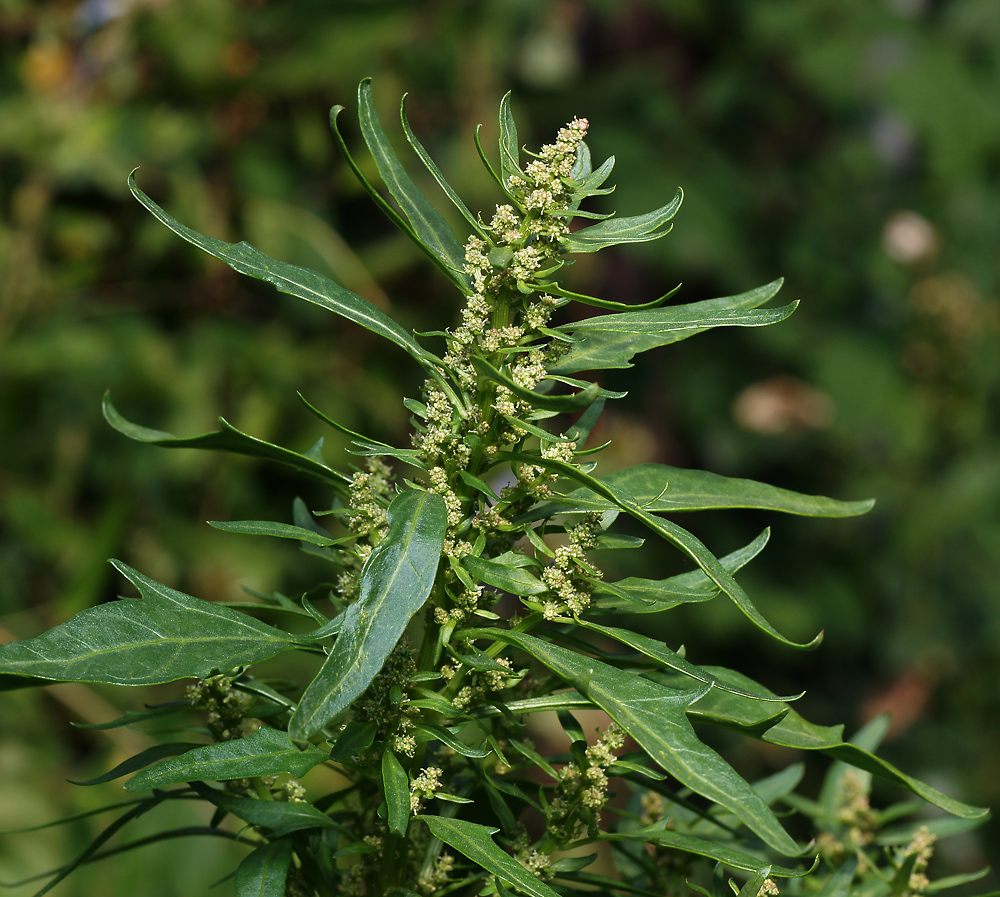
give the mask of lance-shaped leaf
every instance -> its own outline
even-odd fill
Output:
[[[401,100],[400,115],[403,130],[410,145],[439,185],[473,230],[481,237],[485,239],[487,235],[482,225],[471,212],[463,201],[447,181],[438,167],[416,136],[409,123],[405,112],[406,94]]]
[[[683,191],[679,188],[672,201],[658,209],[640,216],[609,219],[567,235],[558,238],[565,251],[575,253],[585,253],[594,252],[606,247],[628,243],[644,242],[657,239],[669,232],[670,227],[668,223],[679,209],[683,200]]]
[[[191,448],[230,452],[279,462],[344,490],[345,477],[325,464],[315,451],[304,455],[245,434],[220,417],[221,430],[193,437],[176,437],[170,433],[149,428],[129,422],[114,407],[106,393],[102,405],[104,417],[114,429],[133,440],[169,448]]]
[[[758,858],[725,844],[660,827],[653,826],[626,833],[601,835],[601,840],[614,841],[631,841],[667,847],[710,858],[736,869],[756,873],[769,865]],[[776,878],[793,878],[806,876],[812,869],[795,869],[770,864],[771,875]]]
[[[184,678],[204,678],[217,671],[259,662],[301,644],[302,640],[233,609],[189,596],[152,580],[117,560],[111,563],[139,589],[143,600],[118,600],[87,609],[67,621],[33,638],[0,645],[0,675],[25,676],[43,680],[91,682],[135,686],[157,684]]]
[[[771,846],[785,855],[795,855],[799,850],[761,796],[714,751],[700,741],[687,716],[688,707],[713,689],[708,685],[686,690],[668,688],[636,675],[520,632],[491,629],[471,629],[462,631],[462,637],[495,639],[513,644],[535,657],[603,710],[623,729],[666,771],[692,790],[728,809]]]
[[[235,889],[237,897],[285,897],[288,871],[291,863],[293,846],[289,839],[280,839],[258,847],[242,861],[235,874]]]
[[[798,643],[783,636],[762,616],[746,593],[710,550],[691,533],[671,521],[653,515],[632,499],[606,483],[586,474],[574,465],[557,460],[515,452],[500,451],[496,458],[530,463],[550,469],[576,481],[643,523],[650,529],[691,558],[714,584],[719,587],[756,626],[778,641],[791,647],[806,648],[816,647],[822,639],[822,632],[807,643]]]
[[[705,471],[677,468],[662,464],[646,463],[619,470],[601,480],[617,493],[633,501],[648,512],[671,512],[741,508],[761,509],[811,517],[846,517],[864,514],[874,506],[874,500],[843,501],[821,496],[803,494],[748,479],[727,477]],[[573,508],[582,508],[602,510],[617,507],[616,502],[596,494],[588,488],[581,488],[552,504],[542,505],[532,511],[531,518],[546,516]]]
[[[549,587],[521,565],[478,558],[468,555],[461,559],[462,566],[485,584],[512,594],[522,596],[536,595],[548,591]]]
[[[166,212],[137,187],[133,171],[128,180],[129,188],[136,199],[164,224],[182,238],[226,263],[239,273],[269,282],[279,290],[325,308],[389,340],[404,349],[419,362],[426,365],[426,354],[413,337],[395,321],[367,300],[318,273],[309,269],[282,262],[269,256],[244,242],[232,243],[203,235],[180,223]]]
[[[653,613],[670,609],[684,603],[705,601],[715,597],[720,591],[717,585],[699,569],[662,580],[654,580],[631,577],[612,583],[601,581],[595,585],[594,597],[588,610],[588,614],[631,613]],[[770,531],[768,527],[750,544],[721,558],[720,563],[728,572],[734,573],[755,557],[768,542]]]
[[[458,819],[424,815],[414,817],[427,824],[431,834],[507,884],[532,897],[559,897],[556,893],[507,853],[494,843],[492,837],[499,829]]]
[[[471,361],[478,375],[482,378],[504,386],[515,396],[530,403],[535,407],[555,411],[572,412],[588,406],[601,395],[608,396],[607,391],[601,390],[596,383],[591,383],[579,392],[571,395],[552,395],[531,390],[519,385],[508,375],[498,370],[483,358],[473,355]],[[613,394],[612,397],[620,397],[621,394]]]
[[[267,727],[261,727],[251,735],[194,749],[174,758],[163,760],[143,770],[125,784],[125,790],[132,792],[150,788],[158,788],[179,782],[229,780],[285,773],[294,777],[302,776],[312,768],[328,759],[328,753],[311,745],[302,750],[293,743],[286,732]]]
[[[499,115],[499,144],[500,170],[505,187],[509,182],[511,178],[521,176],[519,161],[519,148],[516,124],[511,109],[511,92],[507,92],[501,100]]]
[[[264,535],[280,538],[292,539],[320,546],[328,546],[336,544],[339,540],[328,534],[322,535],[312,530],[292,525],[270,521],[242,520],[244,521],[206,521],[209,525],[222,531],[237,534]]]
[[[423,606],[433,586],[447,526],[447,508],[441,496],[414,490],[397,495],[388,509],[389,532],[368,557],[360,574],[360,598],[346,610],[339,636],[318,675],[307,688],[290,722],[290,732],[297,738],[307,738],[319,731],[367,688],[402,635],[411,617]]]
[[[390,833],[401,836],[405,835],[410,813],[410,790],[408,777],[400,762],[391,750],[386,750],[383,754],[381,763],[383,790],[387,808],[387,822]]]
[[[689,709],[694,719],[738,729],[773,744],[798,749],[819,751],[845,763],[902,786],[953,815],[965,818],[977,818],[986,814],[988,810],[960,802],[905,774],[894,766],[859,746],[845,741],[842,726],[829,727],[813,724],[782,702],[749,701],[735,694],[714,690]],[[758,683],[737,671],[707,666],[709,672],[741,688],[771,694]],[[763,731],[754,730],[758,722],[783,710],[788,710],[779,722]]]
[[[597,624],[584,620],[579,620],[578,625],[614,639],[630,647],[663,664],[665,668],[673,670],[698,681],[752,700],[764,701],[773,700],[773,695],[769,693],[755,692],[741,688],[713,675],[706,669],[698,667],[667,647],[664,643],[641,634],[617,627],[610,627]],[[803,693],[795,696],[784,696],[780,699],[785,702],[801,698]]]
[[[551,370],[556,373],[571,373],[577,371],[632,367],[631,359],[636,354],[676,342],[719,326],[763,326],[774,322],[773,312],[768,310],[763,314],[749,314],[747,310],[756,309],[774,296],[784,281],[780,279],[738,295],[655,310],[659,317],[644,322],[640,319],[608,320],[622,317],[617,315],[599,316],[563,326],[559,330],[573,335],[574,342],[569,351]],[[625,312],[622,316],[638,314],[642,312]],[[650,329],[651,325],[658,326],[658,330]],[[579,324],[590,325],[581,329]]]
[[[342,826],[311,804],[301,801],[266,800],[242,797],[220,789],[211,787],[200,781],[193,781],[191,786],[205,800],[249,824],[269,830],[274,838],[278,838],[296,831],[318,828],[337,828],[343,830]]]
[[[363,137],[389,193],[399,206],[408,224],[406,231],[443,271],[462,289],[468,289],[468,277],[464,273],[465,260],[463,247],[443,217],[418,189],[403,167],[387,137],[373,107],[370,79],[364,79],[358,87],[359,119]]]

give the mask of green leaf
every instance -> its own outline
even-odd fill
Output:
[[[185,712],[191,712],[195,709],[189,701],[178,701],[155,706],[141,711],[129,711],[116,719],[103,723],[79,723],[71,720],[71,724],[74,728],[97,730],[107,730],[129,726],[135,723]]]
[[[595,585],[595,597],[588,609],[588,614],[629,613],[652,613],[670,609],[684,603],[705,601],[715,597],[720,591],[717,585],[700,569],[661,580],[653,580],[631,577],[612,583],[601,581]],[[766,528],[755,540],[748,545],[721,558],[719,562],[729,573],[734,573],[759,554],[769,539],[770,529]]]
[[[496,454],[497,459],[527,462],[550,469],[578,482],[643,523],[696,562],[701,569],[737,606],[757,627],[781,643],[797,648],[814,648],[822,639],[822,632],[808,643],[798,643],[784,637],[761,615],[745,592],[707,547],[691,533],[674,523],[649,513],[635,501],[604,482],[589,476],[573,465],[557,460],[515,452],[501,451]]]
[[[540,282],[535,285],[540,291],[575,301],[588,306],[626,311],[637,311],[655,308],[660,306],[675,294],[680,289],[679,285],[660,297],[646,303],[632,304],[597,298],[573,292],[565,289],[554,282]],[[572,326],[562,328],[562,330],[572,329]]]
[[[112,427],[124,435],[134,440],[170,448],[193,448],[228,452],[262,458],[287,465],[330,484],[343,488],[345,477],[317,459],[274,445],[242,432],[220,417],[220,422],[222,429],[195,437],[179,438],[167,432],[147,428],[128,421],[115,409],[106,393],[103,400],[103,415]]]
[[[666,771],[687,787],[728,809],[771,846],[786,855],[796,854],[799,850],[759,794],[714,751],[699,740],[687,716],[688,707],[714,689],[710,685],[684,691],[667,688],[646,679],[520,632],[491,629],[468,629],[459,634],[464,638],[487,638],[511,643],[532,655],[601,708],[620,726]]]
[[[827,881],[822,889],[817,893],[816,897],[849,897],[851,890],[851,886],[858,864],[858,857],[850,857],[840,866],[834,872]]]
[[[504,188],[509,182],[510,178],[521,176],[519,161],[519,148],[516,124],[511,109],[511,94],[509,90],[502,98],[499,115],[499,145],[500,167]]]
[[[401,164],[385,133],[375,112],[372,100],[370,79],[365,78],[360,84],[358,92],[359,120],[363,137],[389,193],[398,204],[409,225],[406,231],[455,284],[464,291],[469,288],[468,278],[464,271],[464,249],[443,217],[418,189]]]
[[[235,874],[235,888],[237,897],[284,897],[288,872],[292,857],[293,844],[287,839],[280,839],[257,848],[242,861]]]
[[[419,734],[417,738],[418,744],[430,740],[438,740],[462,756],[471,758],[482,759],[490,755],[491,750],[476,748],[463,742],[456,734],[442,726],[426,723],[415,723],[415,729]]]
[[[414,490],[397,495],[388,508],[389,532],[368,557],[360,574],[360,598],[346,610],[340,633],[329,656],[315,679],[306,689],[290,723],[290,732],[297,738],[307,738],[319,731],[367,688],[402,635],[411,617],[423,606],[433,585],[448,523],[445,500],[440,496]]]
[[[269,521],[246,521],[206,521],[210,526],[225,532],[241,534],[264,535],[302,541],[321,546],[330,546],[340,541],[328,534],[324,536],[312,530],[292,525]]]
[[[193,749],[175,758],[164,760],[140,772],[125,784],[125,790],[132,792],[150,788],[158,788],[179,782],[228,780],[286,773],[294,777],[302,776],[310,769],[328,759],[328,753],[310,745],[303,750],[296,746],[285,732],[263,726],[255,732],[245,737]]]
[[[341,826],[320,810],[308,803],[297,801],[283,801],[242,797],[220,789],[211,787],[198,780],[190,784],[201,797],[215,806],[252,825],[269,830],[274,838],[279,838],[296,831],[319,828],[336,828],[343,831]]]
[[[584,620],[578,620],[578,625],[614,639],[639,651],[649,657],[662,663],[665,667],[695,680],[749,699],[766,701],[775,699],[772,693],[765,694],[742,689],[714,676],[706,670],[694,665],[659,641],[644,635],[620,628],[604,626]],[[782,701],[792,701],[801,697],[804,692],[798,695],[781,697]]]
[[[773,703],[750,701],[731,693],[714,690],[689,709],[691,716],[698,720],[739,729],[770,743],[784,747],[817,751],[876,776],[903,786],[925,800],[958,817],[973,819],[986,815],[988,810],[960,802],[905,774],[889,763],[857,745],[843,741],[843,726],[827,727],[810,723],[786,704],[775,699]],[[738,672],[715,667],[705,667],[712,674],[744,689],[772,694],[757,682]],[[757,735],[753,731],[755,724],[782,711],[787,711],[779,721]]]
[[[755,874],[768,866],[763,860],[735,849],[726,844],[663,828],[649,827],[626,833],[603,834],[600,840],[613,841],[634,841],[671,848],[716,860],[728,866]],[[770,864],[770,876],[777,878],[793,878],[804,877],[815,868],[816,862],[808,869],[795,869]]]
[[[340,762],[350,761],[352,757],[371,747],[377,733],[377,724],[371,721],[352,721],[348,722],[336,740],[331,750],[331,759]]]
[[[683,191],[679,188],[671,202],[658,209],[640,216],[610,219],[559,238],[559,242],[568,253],[585,253],[594,252],[606,247],[629,243],[644,242],[660,238],[669,232],[671,226],[666,226],[679,209],[683,200]]]
[[[514,595],[527,596],[540,594],[549,590],[548,586],[523,567],[506,564],[493,560],[482,559],[468,555],[461,558],[461,564],[480,581],[488,585]]]
[[[392,750],[387,750],[383,753],[381,765],[383,788],[387,809],[389,832],[399,836],[405,836],[410,812],[410,801],[409,780],[406,772]]]
[[[444,177],[439,168],[427,152],[414,133],[407,119],[405,112],[406,94],[401,100],[400,115],[402,126],[407,139],[413,149],[444,192],[462,215],[475,233],[484,239],[488,236],[486,231]]]
[[[796,515],[818,517],[848,517],[867,513],[874,504],[874,500],[842,501],[822,496],[807,495],[747,479],[727,477],[705,471],[677,468],[662,464],[648,463],[626,468],[611,474],[601,481],[650,512],[673,512],[717,509],[748,508],[778,511]],[[566,507],[597,509],[617,508],[615,502],[594,494],[591,490],[584,488],[570,493],[565,500]],[[549,505],[543,506],[545,516],[560,511],[561,498],[554,509]]]
[[[783,279],[778,280],[738,295],[658,309],[647,320],[626,317],[616,322],[618,315],[600,316],[565,325],[558,329],[573,335],[574,343],[568,352],[550,369],[554,373],[570,373],[578,371],[632,367],[631,359],[636,354],[676,342],[719,326],[763,326],[774,322],[773,311],[765,310],[765,315],[746,313],[773,298],[783,284]],[[633,329],[602,329],[615,326]],[[589,324],[589,328],[580,329],[579,324]],[[625,315],[645,314],[641,312],[629,312]]]
[[[106,773],[85,781],[67,780],[72,784],[82,786],[91,786],[105,783],[137,771],[165,758],[174,756],[202,746],[202,744],[182,742],[169,742],[155,745],[124,761]]]
[[[325,308],[389,340],[404,349],[420,363],[426,365],[426,354],[413,337],[396,322],[370,302],[314,271],[285,263],[270,257],[244,242],[234,244],[203,235],[181,224],[168,214],[136,186],[133,170],[128,179],[129,188],[136,199],[164,224],[182,238],[226,263],[239,273],[269,282],[279,290]]]
[[[204,678],[219,670],[248,665],[274,656],[301,643],[300,639],[223,605],[203,601],[157,583],[117,560],[111,563],[139,589],[143,600],[117,600],[88,609],[37,637],[0,645],[0,675],[29,676],[45,680],[91,682],[134,686],[158,684],[184,678]]]
[[[747,880],[739,892],[738,897],[758,897],[761,889],[771,870],[770,864],[762,867]]]
[[[497,828],[477,824],[463,820],[434,816],[421,815],[416,817],[426,824],[434,836],[510,886],[532,897],[559,897],[556,893],[508,854],[495,844],[491,836],[497,832]]]

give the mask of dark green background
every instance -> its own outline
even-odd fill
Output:
[[[475,155],[470,133],[480,121],[491,145],[500,96],[511,88],[523,143],[537,147],[575,114],[589,117],[594,157],[618,156],[612,207],[633,215],[667,201],[680,184],[687,197],[670,237],[632,250],[582,258],[572,272],[575,288],[624,301],[647,301],[683,280],[684,302],[741,291],[784,275],[782,298],[803,300],[793,319],[769,330],[716,332],[642,358],[632,372],[607,372],[602,383],[631,392],[607,414],[608,466],[650,459],[850,498],[877,497],[876,510],[858,521],[809,521],[740,511],[683,521],[722,554],[773,524],[772,543],[743,579],[777,627],[801,639],[825,628],[827,641],[814,655],[776,652],[721,602],[663,621],[665,639],[687,644],[692,658],[753,671],[778,690],[808,685],[805,711],[818,722],[857,725],[878,709],[892,709],[899,723],[884,753],[909,771],[972,803],[1000,801],[1000,425],[1000,264],[1000,21],[994,0],[814,0],[362,2],[234,0],[102,0],[83,3],[0,0],[0,612],[3,638],[29,635],[125,588],[103,559],[116,555],[156,579],[206,598],[237,598],[240,585],[295,590],[318,572],[288,547],[211,531],[204,519],[287,518],[297,493],[319,507],[326,497],[278,470],[238,459],[168,452],[129,443],[103,424],[98,406],[106,388],[127,418],[185,436],[212,429],[218,414],[258,436],[304,449],[324,432],[294,396],[297,389],[343,423],[403,443],[408,419],[398,399],[419,389],[415,367],[376,337],[239,277],[175,238],[128,197],[124,178],[138,164],[140,186],[191,227],[327,272],[419,330],[454,324],[458,298],[405,239],[393,234],[353,181],[326,128],[331,104],[354,108],[357,81],[372,75],[379,112],[391,127],[402,92],[414,127],[469,205],[488,216],[497,198]],[[60,781],[99,773],[126,748],[67,725],[139,703],[136,694],[59,686],[50,696],[8,695],[0,704],[0,819],[37,822],[99,799]],[[170,843],[114,861],[56,893],[83,894],[104,873],[111,893],[181,893],[232,868],[226,846],[184,843],[182,864]],[[0,840],[0,878],[18,877],[60,862],[86,826],[55,835],[23,835]],[[952,842],[949,870],[985,863],[993,833]],[[650,572],[671,570],[674,559],[647,555],[639,563]],[[785,760],[746,755],[750,770]]]

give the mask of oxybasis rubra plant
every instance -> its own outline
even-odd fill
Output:
[[[678,522],[679,513],[742,507],[826,518],[863,514],[872,504],[804,495],[752,481],[646,462],[602,477],[591,435],[606,402],[620,397],[580,373],[629,366],[634,356],[719,327],[775,325],[793,313],[796,303],[768,308],[781,280],[736,296],[671,305],[672,292],[639,307],[579,294],[560,285],[573,255],[665,237],[683,196],[639,217],[617,217],[580,208],[591,197],[607,195],[614,158],[592,167],[585,119],[574,119],[536,154],[521,151],[508,95],[500,106],[499,165],[475,143],[503,201],[483,217],[467,209],[401,116],[406,141],[457,210],[466,236],[460,238],[408,176],[375,114],[367,81],[359,89],[360,129],[385,188],[374,187],[352,158],[332,113],[335,138],[371,199],[441,270],[464,303],[453,329],[411,333],[375,306],[318,273],[272,259],[246,243],[232,244],[197,233],[176,221],[129,180],[134,196],[169,229],[232,267],[373,332],[409,355],[427,376],[420,399],[400,398],[412,415],[412,443],[399,448],[346,429],[307,402],[306,408],[349,439],[355,461],[340,469],[328,463],[321,442],[302,452],[266,443],[223,422],[219,431],[185,439],[130,423],[106,399],[104,416],[121,433],[145,443],[243,453],[288,465],[329,488],[329,503],[314,509],[296,500],[289,521],[213,522],[227,532],[291,539],[330,565],[329,585],[293,599],[277,594],[230,606],[185,595],[114,560],[142,597],[97,606],[34,638],[0,646],[0,679],[5,688],[68,681],[141,686],[193,679],[171,703],[128,713],[112,726],[173,715],[194,734],[145,751],[102,778],[122,777],[132,799],[83,855],[54,872],[40,894],[101,852],[104,843],[131,820],[169,801],[200,799],[215,809],[205,833],[239,839],[250,849],[234,875],[237,895],[457,895],[662,894],[904,894],[936,891],[958,879],[932,884],[927,872],[935,837],[975,825],[985,814],[909,777],[872,753],[885,729],[878,720],[848,743],[839,728],[810,723],[794,710],[795,695],[775,695],[753,674],[691,663],[680,650],[642,632],[644,616],[714,599],[730,601],[780,648],[803,648],[770,625],[735,578],[768,542],[768,531],[721,559]],[[751,783],[701,738],[695,724],[834,759],[817,799],[797,794],[802,763]],[[666,579],[606,579],[593,552],[641,548],[645,549],[678,551],[691,569]],[[958,818],[919,824],[900,821],[912,803],[876,813],[867,800],[872,776],[886,779]],[[316,658],[308,681],[292,684],[264,679],[255,666],[286,651]],[[531,742],[525,722],[536,713],[556,717],[570,745],[559,754]],[[603,710],[601,732],[586,731],[577,718],[581,710]],[[560,311],[572,301],[599,311],[568,323]],[[323,766],[336,770],[337,787],[319,786],[310,771]]]

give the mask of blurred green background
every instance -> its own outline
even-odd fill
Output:
[[[117,556],[155,578],[204,598],[239,598],[241,583],[260,589],[305,587],[317,571],[291,548],[211,531],[205,519],[288,518],[296,494],[321,507],[326,497],[282,471],[246,460],[160,450],[125,441],[102,422],[99,399],[107,388],[125,417],[185,436],[214,429],[217,414],[259,437],[303,449],[325,433],[294,396],[297,390],[346,425],[402,443],[408,426],[396,383],[415,396],[418,371],[374,336],[242,278],[178,240],[130,199],[124,179],[137,164],[140,186],[190,227],[322,270],[420,330],[453,324],[457,296],[371,206],[334,148],[326,122],[332,103],[354,108],[358,80],[372,75],[379,112],[390,127],[404,91],[412,125],[470,206],[489,214],[497,199],[471,145],[472,127],[483,121],[489,145],[500,97],[511,88],[523,143],[537,147],[575,114],[589,117],[595,158],[617,155],[613,204],[623,215],[644,212],[684,187],[687,198],[669,238],[626,251],[582,258],[572,271],[576,288],[622,301],[647,301],[683,280],[683,302],[736,293],[784,275],[782,298],[803,300],[793,319],[773,329],[716,332],[651,355],[602,381],[631,394],[607,413],[608,465],[654,459],[846,498],[877,497],[876,510],[857,521],[811,521],[739,512],[682,521],[723,554],[773,524],[772,543],[743,579],[777,627],[799,638],[827,630],[817,653],[775,652],[720,601],[663,621],[663,636],[699,659],[754,671],[775,689],[809,687],[803,711],[818,722],[857,725],[881,709],[895,714],[886,757],[968,802],[1000,805],[1000,262],[1000,17],[994,0],[647,0],[353,0],[0,0],[0,640],[28,636],[124,589],[104,558]],[[100,722],[141,701],[136,694],[62,685],[0,700],[0,818],[5,826],[38,822],[120,797],[121,789],[74,789],[61,781],[96,775],[148,742],[140,732],[108,737],[71,728],[70,721]],[[243,854],[228,844],[163,844],[113,860],[59,886],[59,894],[201,893]],[[66,829],[0,839],[0,879],[11,880],[59,864],[92,826],[83,822]],[[943,871],[982,866],[1000,835],[996,827],[950,843]],[[643,556],[650,574],[672,570],[673,558]],[[766,771],[766,754],[742,758]],[[327,438],[329,459],[343,447]]]

